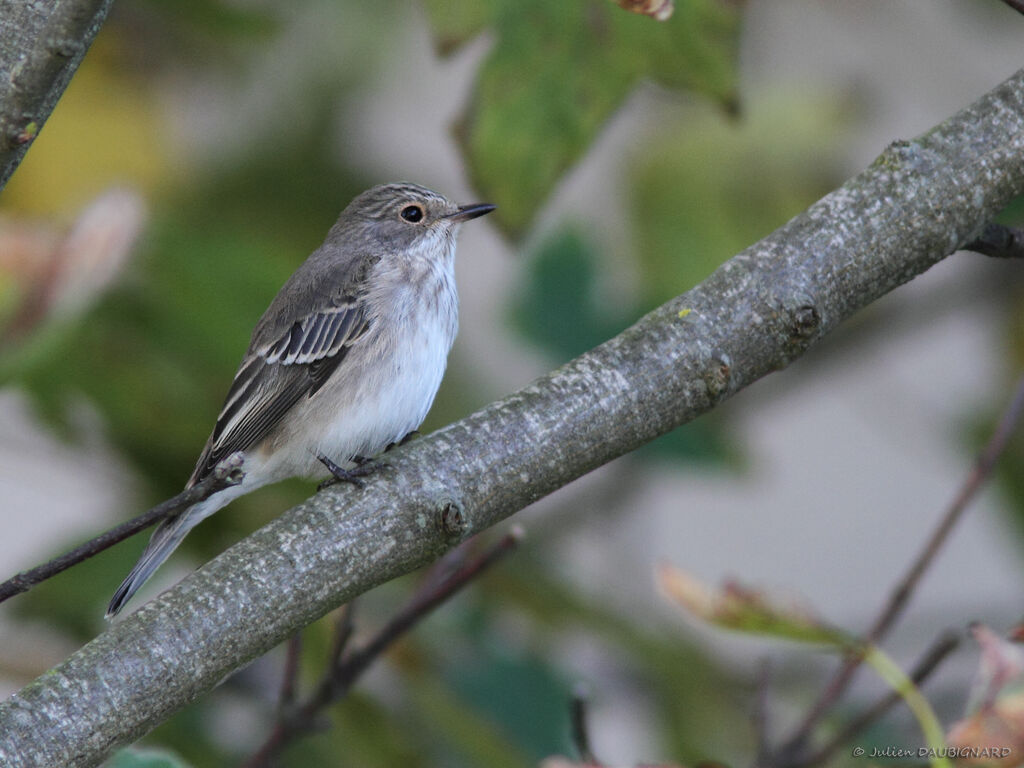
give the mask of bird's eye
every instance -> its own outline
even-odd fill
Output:
[[[424,215],[424,212],[422,207],[418,205],[408,205],[402,209],[400,214],[403,219],[409,222],[414,223],[421,221]]]

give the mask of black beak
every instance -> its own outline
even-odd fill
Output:
[[[487,214],[496,209],[496,205],[488,203],[481,203],[458,207],[457,211],[444,217],[457,222],[461,222],[471,220]]]

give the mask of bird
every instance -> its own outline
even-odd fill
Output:
[[[227,457],[241,451],[243,479],[161,522],[135,565],[114,594],[105,615],[114,618],[194,526],[242,494],[290,477],[335,478],[356,483],[375,466],[371,458],[414,433],[426,416],[439,389],[458,326],[458,300],[454,271],[456,237],[463,223],[494,211],[494,204],[457,205],[444,196],[412,182],[377,185],[357,196],[346,206],[320,246],[290,276],[257,323],[213,429],[186,485],[187,490],[203,480]]]

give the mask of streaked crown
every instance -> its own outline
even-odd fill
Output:
[[[409,224],[425,223],[429,220],[439,219],[456,211],[458,207],[442,195],[422,186],[408,182],[397,182],[376,186],[362,193],[352,200],[342,213],[342,217],[348,215],[365,219],[380,221],[403,221]]]

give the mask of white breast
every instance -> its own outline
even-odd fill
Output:
[[[457,301],[451,253],[447,258],[415,261],[416,269],[377,275],[375,294],[366,297],[375,310],[370,319],[370,331],[352,347],[326,384],[312,397],[295,404],[297,419],[288,419],[289,425],[304,425],[279,436],[277,447],[286,441],[290,449],[266,451],[267,472],[279,478],[295,475],[320,477],[326,473],[317,456],[322,454],[341,464],[356,456],[373,456],[419,427],[430,408],[442,380],[450,350],[457,331]]]

